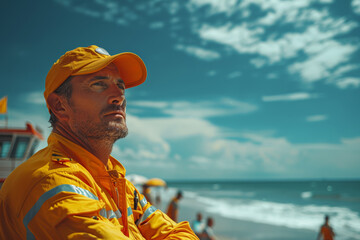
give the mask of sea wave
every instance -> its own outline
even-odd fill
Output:
[[[197,194],[188,194],[186,195],[205,206],[205,211],[214,214],[218,214],[224,217],[248,221],[286,227],[292,228],[305,229],[317,231],[322,223],[325,214],[330,215],[335,231],[339,239],[349,240],[352,239],[360,239],[360,219],[359,214],[345,207],[337,207],[322,205],[298,205],[290,203],[279,203],[259,200],[224,198],[218,199],[200,196]],[[307,198],[312,196],[311,192],[303,192],[302,197]]]

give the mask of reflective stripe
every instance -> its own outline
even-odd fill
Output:
[[[35,239],[34,235],[32,233],[28,228],[29,223],[37,213],[40,209],[44,203],[46,201],[57,194],[64,191],[76,193],[95,200],[98,200],[98,197],[94,195],[94,194],[87,190],[74,185],[64,184],[65,185],[60,185],[44,193],[37,201],[34,205],[28,212],[25,216],[23,220],[23,223],[26,229],[27,233],[27,239]]]
[[[107,213],[106,208],[105,210],[104,208],[100,210],[99,215],[105,218],[107,218]]]
[[[153,206],[150,206],[138,220],[136,220],[135,224],[138,226],[144,221],[152,214],[157,210],[157,208]]]
[[[118,210],[115,211],[115,212],[112,210],[105,211],[107,210],[104,208],[100,210],[99,215],[105,218],[111,219],[114,218],[121,218],[122,215],[120,211]]]
[[[147,205],[147,201],[145,197],[144,196],[142,200],[140,200],[140,205],[141,203],[142,208],[145,207],[146,203]]]
[[[122,215],[120,211],[118,209],[117,211],[116,209],[115,214],[117,217],[117,218],[121,218]]]
[[[109,210],[107,211],[108,219],[116,218],[115,212],[113,210]]]
[[[144,213],[142,217],[142,221],[146,220],[147,218],[157,210],[157,208],[153,206],[150,206]]]
[[[128,207],[127,212],[128,212],[128,216],[132,215],[133,213],[131,207]]]

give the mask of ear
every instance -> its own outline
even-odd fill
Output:
[[[50,109],[55,116],[56,116],[58,120],[65,120],[65,121],[69,119],[68,110],[68,103],[65,97],[61,96],[58,94],[54,92],[48,96],[47,103],[48,104]]]

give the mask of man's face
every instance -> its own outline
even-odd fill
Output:
[[[69,119],[68,123],[71,130],[73,132],[80,138],[104,140],[110,140],[114,142],[118,139],[126,136],[128,132],[126,124],[126,111],[125,88],[124,82],[121,78],[115,65],[111,64],[103,69],[92,74],[73,76],[71,81],[72,87],[72,94],[69,103]]]

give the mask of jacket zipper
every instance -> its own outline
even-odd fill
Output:
[[[114,181],[114,185],[116,194],[116,200],[118,201],[116,201],[118,208],[119,209],[120,209],[119,202],[119,197],[120,199],[119,194],[117,183],[117,181]]]

